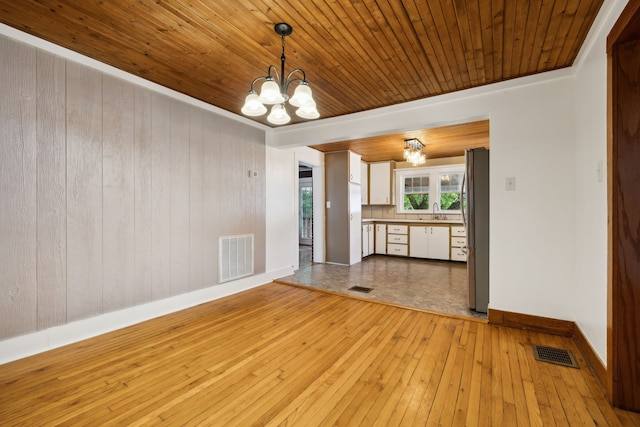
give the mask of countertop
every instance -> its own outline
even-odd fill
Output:
[[[362,223],[370,223],[374,222],[389,223],[405,223],[428,224],[438,224],[436,223],[447,224],[461,225],[463,224],[462,220],[453,219],[451,220],[443,219],[445,220],[421,219],[382,219],[369,218],[365,219],[362,219]]]

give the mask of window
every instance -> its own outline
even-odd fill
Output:
[[[464,173],[464,165],[448,165],[444,166],[400,169],[396,169],[396,191],[397,199],[396,208],[398,213],[435,213],[439,212],[460,213],[460,194]]]
[[[404,178],[404,196],[403,198],[404,210],[409,211],[414,211],[419,210],[421,211],[429,209],[429,175],[424,175],[420,176],[412,176]]]
[[[440,197],[439,206],[441,211],[460,211],[460,195],[464,173],[457,173],[443,172],[439,174],[439,183],[440,187],[439,191]]]

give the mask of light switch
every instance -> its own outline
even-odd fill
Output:
[[[329,201],[326,202],[326,207],[329,208],[331,207],[331,202]]]
[[[516,189],[516,178],[514,177],[507,177],[505,181],[505,190],[508,191],[515,191]]]
[[[601,160],[597,162],[597,180],[598,182],[602,182],[603,180],[603,164],[602,160]]]

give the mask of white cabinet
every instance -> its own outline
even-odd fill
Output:
[[[381,162],[377,163],[369,163],[369,204],[374,205],[390,205],[394,204],[393,197],[393,172],[395,168],[395,162]]]
[[[375,254],[387,254],[387,228],[386,224],[375,224]]]
[[[361,205],[369,205],[369,191],[368,187],[369,177],[369,166],[366,162],[361,162]]]
[[[388,224],[387,227],[387,254],[391,255],[408,256],[408,225]]]
[[[361,231],[362,219],[360,199],[360,185],[349,183],[349,210],[350,214],[349,231],[349,265],[357,263],[361,261]]]
[[[373,224],[362,224],[362,256],[363,258],[370,255],[374,253],[374,228]]]
[[[349,182],[356,184],[361,184],[361,155],[350,151],[348,151],[349,161]]]
[[[410,226],[409,235],[409,241],[410,245],[409,256],[413,257],[434,259],[449,260],[450,242],[449,226]]]
[[[460,226],[451,226],[451,261],[467,261],[467,249],[466,251],[467,242],[466,231],[464,227]]]

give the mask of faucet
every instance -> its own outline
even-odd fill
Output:
[[[434,219],[437,220],[439,219],[439,215],[435,213],[438,209],[438,203],[436,202],[434,202],[432,207],[434,216]]]

